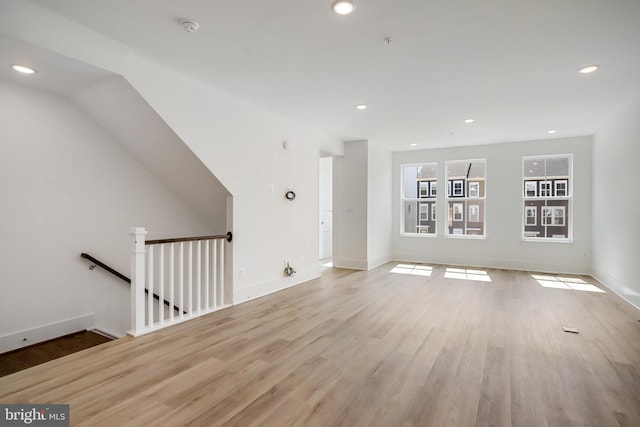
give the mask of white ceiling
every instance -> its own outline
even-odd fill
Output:
[[[355,14],[340,17],[330,10],[331,0],[216,1],[212,0],[31,0],[37,4],[132,47],[135,52],[206,81],[226,91],[314,127],[342,140],[366,139],[388,145],[391,150],[402,150],[550,138],[592,134],[619,109],[640,95],[640,0],[359,0]],[[200,30],[192,35],[183,31],[179,23],[186,18],[200,23]],[[576,73],[581,66],[600,63],[601,69],[590,76]],[[361,102],[370,106],[363,112],[353,107]],[[475,118],[474,124],[464,124],[466,118]],[[551,128],[558,131],[553,135],[546,134]]]
[[[0,35],[0,78],[44,90],[67,96],[72,95],[114,77],[114,74],[99,68],[52,52],[47,50],[4,35]],[[39,71],[32,75],[26,75],[18,73],[11,69],[12,63],[31,67]]]

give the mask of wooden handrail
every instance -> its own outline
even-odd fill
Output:
[[[150,240],[145,241],[145,245],[172,243],[182,242],[197,241],[205,240],[226,239],[228,243],[232,241],[232,232],[227,232],[227,235],[200,236],[196,237],[172,238],[168,239]]]
[[[100,261],[94,257],[86,253],[81,253],[81,257],[86,259],[96,265],[100,267],[124,281],[131,284],[131,279],[114,269]],[[167,300],[163,300],[165,306],[171,307],[171,303]],[[153,298],[160,302],[160,298],[157,294],[153,293]],[[180,312],[180,308],[174,305],[173,308],[176,311]],[[149,295],[149,290],[145,288],[145,293]],[[187,312],[183,310],[183,314],[187,314]]]

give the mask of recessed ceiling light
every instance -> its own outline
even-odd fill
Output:
[[[28,67],[16,64],[11,66],[15,71],[25,74],[33,74],[37,71],[35,69]]]
[[[548,130],[547,133],[550,134],[554,134],[558,132],[555,130]]]
[[[415,143],[411,143],[410,145],[413,147],[417,146],[419,144]]]
[[[357,104],[355,108],[359,110],[364,110],[368,108],[367,105],[363,104]]]
[[[473,123],[475,120],[471,118],[467,119],[463,122],[468,123]]]
[[[599,69],[599,65],[587,65],[589,66],[582,67],[579,71],[579,73],[586,74],[592,73],[593,72]]]
[[[332,3],[331,7],[337,14],[346,15],[352,13],[356,7],[354,2],[345,0],[336,0]]]

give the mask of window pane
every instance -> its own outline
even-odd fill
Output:
[[[484,236],[485,224],[484,214],[485,210],[486,184],[485,178],[486,170],[486,162],[483,158],[479,160],[446,161],[447,191],[448,196],[447,215],[447,235]]]
[[[569,209],[571,200],[569,192],[571,180],[571,155],[561,155],[559,156],[549,156],[527,157],[523,158],[523,194],[524,198],[523,233],[523,238],[539,238],[570,239],[570,224]]]
[[[407,165],[402,165],[402,202],[403,206],[402,225],[401,232],[407,234],[435,234],[435,205],[437,186],[437,163],[427,163],[429,164]]]

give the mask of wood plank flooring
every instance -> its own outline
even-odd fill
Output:
[[[640,312],[609,291],[601,293],[543,287],[526,272],[488,269],[491,283],[445,277],[445,266],[435,266],[430,277],[390,273],[396,262],[368,272],[332,269],[319,279],[139,338],[122,338],[0,379],[0,403],[70,403],[71,425],[86,426],[350,426],[528,426],[537,427],[568,426],[627,427],[640,425]],[[578,328],[579,334],[564,333],[564,326]],[[582,278],[600,287],[592,278]]]
[[[0,354],[0,377],[4,376],[62,357],[112,340],[112,339],[91,331],[81,331],[43,342],[9,352]]]

